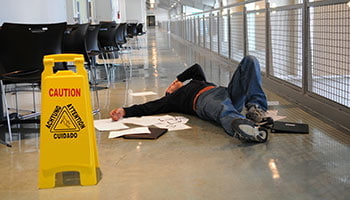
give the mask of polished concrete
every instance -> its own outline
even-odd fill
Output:
[[[96,186],[66,186],[49,189],[38,189],[39,135],[39,125],[28,124],[13,126],[14,134],[13,148],[0,145],[0,200],[21,199],[29,200],[82,199],[86,200],[91,199],[218,199],[286,200],[293,199],[303,200],[314,199],[350,199],[350,133],[336,129],[300,108],[266,89],[271,109],[278,110],[279,114],[287,116],[286,121],[306,123],[310,125],[310,134],[270,134],[269,142],[262,144],[247,144],[229,136],[217,125],[203,121],[193,116],[184,115],[190,119],[188,124],[192,129],[168,132],[156,140],[146,140],[108,139],[108,132],[96,132],[99,161],[102,177]],[[120,65],[120,60],[116,61],[119,65],[111,70],[113,74],[113,82],[109,89],[99,90],[101,112],[93,117],[97,119],[107,118],[110,110],[116,107],[141,103],[163,96],[165,89],[177,74],[196,61],[203,66],[209,80],[221,85],[226,85],[235,68],[207,53],[195,50],[187,43],[174,38],[169,34],[157,29],[149,29],[147,34],[140,39],[140,47],[123,56],[123,62],[131,58],[132,68],[126,68]],[[133,97],[130,92],[154,91],[157,95]],[[8,140],[7,127],[1,127],[1,138]],[[100,70],[98,76],[104,79],[104,71]]]

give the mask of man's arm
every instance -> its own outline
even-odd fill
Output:
[[[123,117],[137,117],[151,115],[165,113],[172,112],[172,108],[168,103],[167,97],[162,97],[162,98],[142,104],[130,106],[130,107],[121,108],[117,108],[111,111],[110,114],[111,118],[116,121]]]
[[[117,121],[125,116],[125,112],[124,108],[115,108],[117,109],[113,109],[110,113],[110,117],[111,115],[112,120]]]
[[[206,78],[204,73],[200,65],[196,64],[193,65],[177,76],[177,80],[183,82],[187,80],[193,79],[195,80],[206,81]]]

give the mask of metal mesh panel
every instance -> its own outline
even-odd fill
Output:
[[[193,35],[194,31],[194,27],[193,20],[191,17],[188,22],[189,22],[189,27],[188,31],[189,39],[190,42],[194,42],[193,38],[195,37],[193,37],[194,33]]]
[[[204,21],[205,25],[205,47],[209,49],[210,49],[210,32],[209,34],[210,26],[209,28],[210,22],[209,24],[210,18],[208,17],[206,17]]]
[[[211,40],[212,44],[211,48],[212,48],[211,50],[215,52],[218,52],[218,18],[216,14],[211,17]]]
[[[187,19],[184,19],[182,22],[183,31],[182,29],[183,32],[182,33],[182,38],[186,40],[187,40]]]
[[[203,19],[201,16],[199,19],[199,45],[203,47],[204,47],[204,30],[203,23],[204,25],[203,20]]]
[[[185,29],[186,21],[185,20],[181,20],[179,25],[180,27],[180,36],[185,39],[186,30]]]
[[[194,18],[193,21],[194,19],[194,43],[199,44],[199,40],[198,42],[199,36],[199,23],[198,18]]]
[[[220,17],[219,28],[219,32],[220,50],[220,54],[226,57],[229,57],[229,53],[228,48],[229,48],[228,43],[229,42],[228,37],[228,15],[222,15],[224,16]]]
[[[174,25],[175,23],[172,21],[170,21],[170,32],[174,34],[176,34],[174,30],[175,30]]]
[[[179,26],[180,22],[178,21],[172,21],[171,24],[171,29],[172,33],[177,34],[175,35],[181,36],[181,35],[180,32],[181,34]]]
[[[248,54],[257,57],[261,66],[261,70],[265,72],[266,70],[266,42],[265,13],[266,12],[251,12],[247,14],[247,28],[248,50]]]
[[[349,56],[350,54],[350,20],[349,22],[350,14],[350,8],[345,4],[339,4],[337,5],[333,5],[310,8],[311,28],[310,27],[311,47],[311,54],[312,82],[310,86],[311,91],[339,103],[348,107],[350,107],[350,60]]]
[[[186,33],[186,40],[190,41],[190,20],[188,17],[185,22],[186,22],[185,25],[186,29],[185,27]]]
[[[302,15],[302,9],[293,9],[291,10],[273,11],[271,14],[271,31],[272,53],[272,73],[274,76],[293,84],[301,87],[302,83]]]
[[[190,32],[191,42],[195,43],[196,41],[195,40],[196,28],[195,30],[196,25],[195,27],[195,22],[194,18],[191,18],[190,23],[191,21],[190,25],[191,23],[190,28]]]
[[[231,59],[240,62],[244,55],[244,41],[243,18],[243,13],[239,12],[237,13],[232,13],[230,17],[231,35]]]

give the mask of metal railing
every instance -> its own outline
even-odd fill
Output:
[[[315,112],[324,114],[344,127],[350,129],[348,121],[350,117],[350,5],[349,0],[316,0],[312,1],[304,0],[293,1],[289,5],[271,6],[269,1],[260,0],[255,1],[251,0],[234,4],[224,7],[191,15],[184,16],[180,18],[169,21],[165,25],[171,33],[190,42],[194,45],[206,49],[219,56],[234,61],[240,61],[244,55],[254,55],[260,62],[263,74],[269,85],[283,96],[293,97],[295,101],[301,103]]]

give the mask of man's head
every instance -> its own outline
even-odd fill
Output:
[[[166,90],[166,94],[169,95],[167,94],[171,94],[184,85],[183,84],[181,81],[176,80],[172,82]]]

